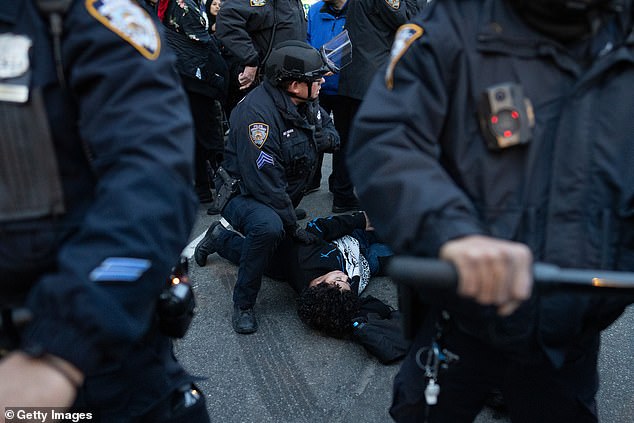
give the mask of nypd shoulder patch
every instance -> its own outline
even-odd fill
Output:
[[[261,7],[266,5],[267,1],[268,0],[250,0],[250,6],[255,7]]]
[[[393,85],[393,75],[394,69],[397,63],[414,41],[422,36],[424,31],[423,28],[415,24],[405,24],[400,27],[397,32],[391,49],[390,58],[390,62],[386,70],[385,78],[385,82],[388,89],[392,89]]]
[[[145,57],[151,60],[155,59],[159,56],[161,46],[159,33],[151,18],[148,13],[139,6],[130,0],[85,0],[86,10],[96,19],[109,29],[118,35],[131,45]]]
[[[252,143],[260,150],[268,138],[269,132],[269,125],[261,122],[255,122],[250,124],[248,128],[249,132],[249,136]]]
[[[396,10],[398,10],[400,7],[400,0],[385,0],[386,4],[392,8]]]

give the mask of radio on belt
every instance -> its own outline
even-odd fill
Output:
[[[487,88],[482,94],[478,107],[478,112],[481,129],[490,150],[499,150],[521,144],[526,144],[531,140],[534,123],[533,107],[529,99],[524,97],[523,90],[519,84],[513,83],[504,83]]]

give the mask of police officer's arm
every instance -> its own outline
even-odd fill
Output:
[[[297,221],[292,202],[286,191],[286,173],[281,151],[279,129],[274,127],[271,123],[271,118],[253,110],[245,110],[238,119],[236,124],[232,126],[232,131],[238,131],[237,150],[242,183],[246,186],[248,193],[256,199],[272,208],[280,216],[285,228],[295,227]],[[267,134],[265,139],[260,148],[254,138],[258,136],[251,128],[254,123],[266,125]]]
[[[70,93],[77,102],[77,108],[53,108],[49,117],[55,138],[74,137],[62,122],[76,110],[78,117],[70,126],[77,125],[81,138],[64,143],[79,146],[84,144],[91,156],[90,165],[94,173],[94,197],[88,192],[74,192],[71,184],[65,195],[74,203],[69,205],[71,210],[80,210],[76,229],[57,252],[57,268],[40,279],[29,295],[27,305],[33,314],[33,321],[24,332],[22,348],[34,356],[49,354],[70,362],[84,374],[89,375],[117,364],[135,343],[140,342],[154,321],[156,302],[169,274],[188,238],[195,214],[196,202],[192,187],[193,132],[187,102],[176,75],[172,56],[165,54],[156,38],[157,32],[148,15],[138,13],[138,7],[122,3],[121,15],[111,16],[96,3],[75,1],[64,20],[63,59]],[[86,162],[77,164],[59,163],[63,173],[73,174],[76,166],[86,166]],[[77,147],[77,160],[81,162],[81,147]],[[128,16],[130,20],[118,21],[116,16]],[[126,27],[133,21],[135,28]]]
[[[374,0],[376,9],[378,10],[378,18],[382,20],[395,31],[402,25],[408,22],[418,11],[418,7],[415,0]]]
[[[230,1],[222,5],[218,14],[216,24],[216,36],[230,52],[238,58],[243,65],[253,67],[259,66],[259,58],[257,50],[249,33],[250,30],[257,29],[264,23],[264,8],[269,6],[250,6],[249,1]]]
[[[475,243],[460,244],[459,248],[450,248],[450,241],[473,235],[486,235],[486,230],[469,198],[456,184],[446,168],[440,164],[443,147],[440,142],[454,86],[467,89],[451,79],[460,60],[451,53],[461,51],[460,40],[447,39],[443,51],[436,51],[426,40],[421,27],[410,27],[399,45],[410,48],[396,53],[395,57],[402,57],[393,67],[393,72],[379,71],[357,115],[351,136],[348,161],[351,176],[358,194],[380,236],[388,241],[396,252],[435,257],[441,253],[441,248],[447,244],[442,255],[458,264],[461,276],[474,269],[465,264],[469,259],[463,256],[478,253]],[[472,296],[484,304],[492,303],[505,307],[501,312],[507,312],[520,300],[526,298],[531,285],[525,247],[512,243],[498,244],[498,240],[479,238],[475,240],[487,244],[486,253],[474,258],[478,270],[471,278],[461,279],[461,292]]]

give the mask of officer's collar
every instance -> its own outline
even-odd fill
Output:
[[[0,1],[0,21],[5,22],[12,24],[16,23],[19,12],[23,5],[23,0],[12,0],[10,1]]]
[[[526,54],[533,55],[537,48],[550,45],[556,49],[564,47],[552,38],[530,27],[510,4],[514,0],[486,0],[483,5],[478,26],[478,47],[485,50],[493,49],[498,50],[494,46],[502,43],[512,47],[515,54],[522,55]],[[627,11],[619,14],[620,23],[624,28],[631,27],[631,15],[632,1],[627,1],[624,6]]]
[[[488,50],[487,46],[493,47],[502,43],[513,46],[516,53],[521,52],[523,48],[532,51],[537,45],[545,43],[552,43],[551,39],[529,27],[513,9],[509,3],[513,0],[486,0],[483,5],[478,26],[478,47]]]
[[[290,118],[295,118],[299,117],[299,113],[297,109],[297,105],[292,102],[289,94],[284,90],[275,86],[265,79],[262,83],[265,89],[270,95],[276,107],[285,117]]]

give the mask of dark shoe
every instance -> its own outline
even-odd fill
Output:
[[[198,199],[201,204],[206,203],[211,203],[214,199],[212,194],[210,190],[208,189],[197,189],[196,191]]]
[[[233,315],[232,319],[232,323],[234,331],[241,334],[248,334],[253,333],[257,331],[257,322],[254,311],[253,307],[242,309],[238,305],[234,305]]]
[[[305,190],[304,194],[306,195],[317,191],[320,189],[320,185],[318,184],[316,185],[312,185],[305,188]]]
[[[207,213],[209,215],[215,215],[220,214],[220,211],[215,204],[212,204],[210,208],[208,208]]]
[[[306,218],[307,216],[307,211],[301,208],[296,208],[295,210],[296,218],[297,220],[301,220]]]
[[[213,240],[217,233],[216,230],[220,224],[218,220],[217,222],[212,223],[205,234],[204,238],[201,240],[195,248],[194,254],[194,258],[196,262],[199,266],[204,267],[207,261],[207,257],[215,252],[215,250],[213,247]]]
[[[360,210],[360,206],[359,201],[356,200],[348,202],[339,204],[335,202],[333,202],[332,211],[334,213],[342,213],[354,211],[358,211]]]
[[[499,412],[503,412],[507,411],[506,404],[504,400],[503,395],[500,389],[494,388],[489,393],[485,401],[485,405],[486,405],[494,410]]]

